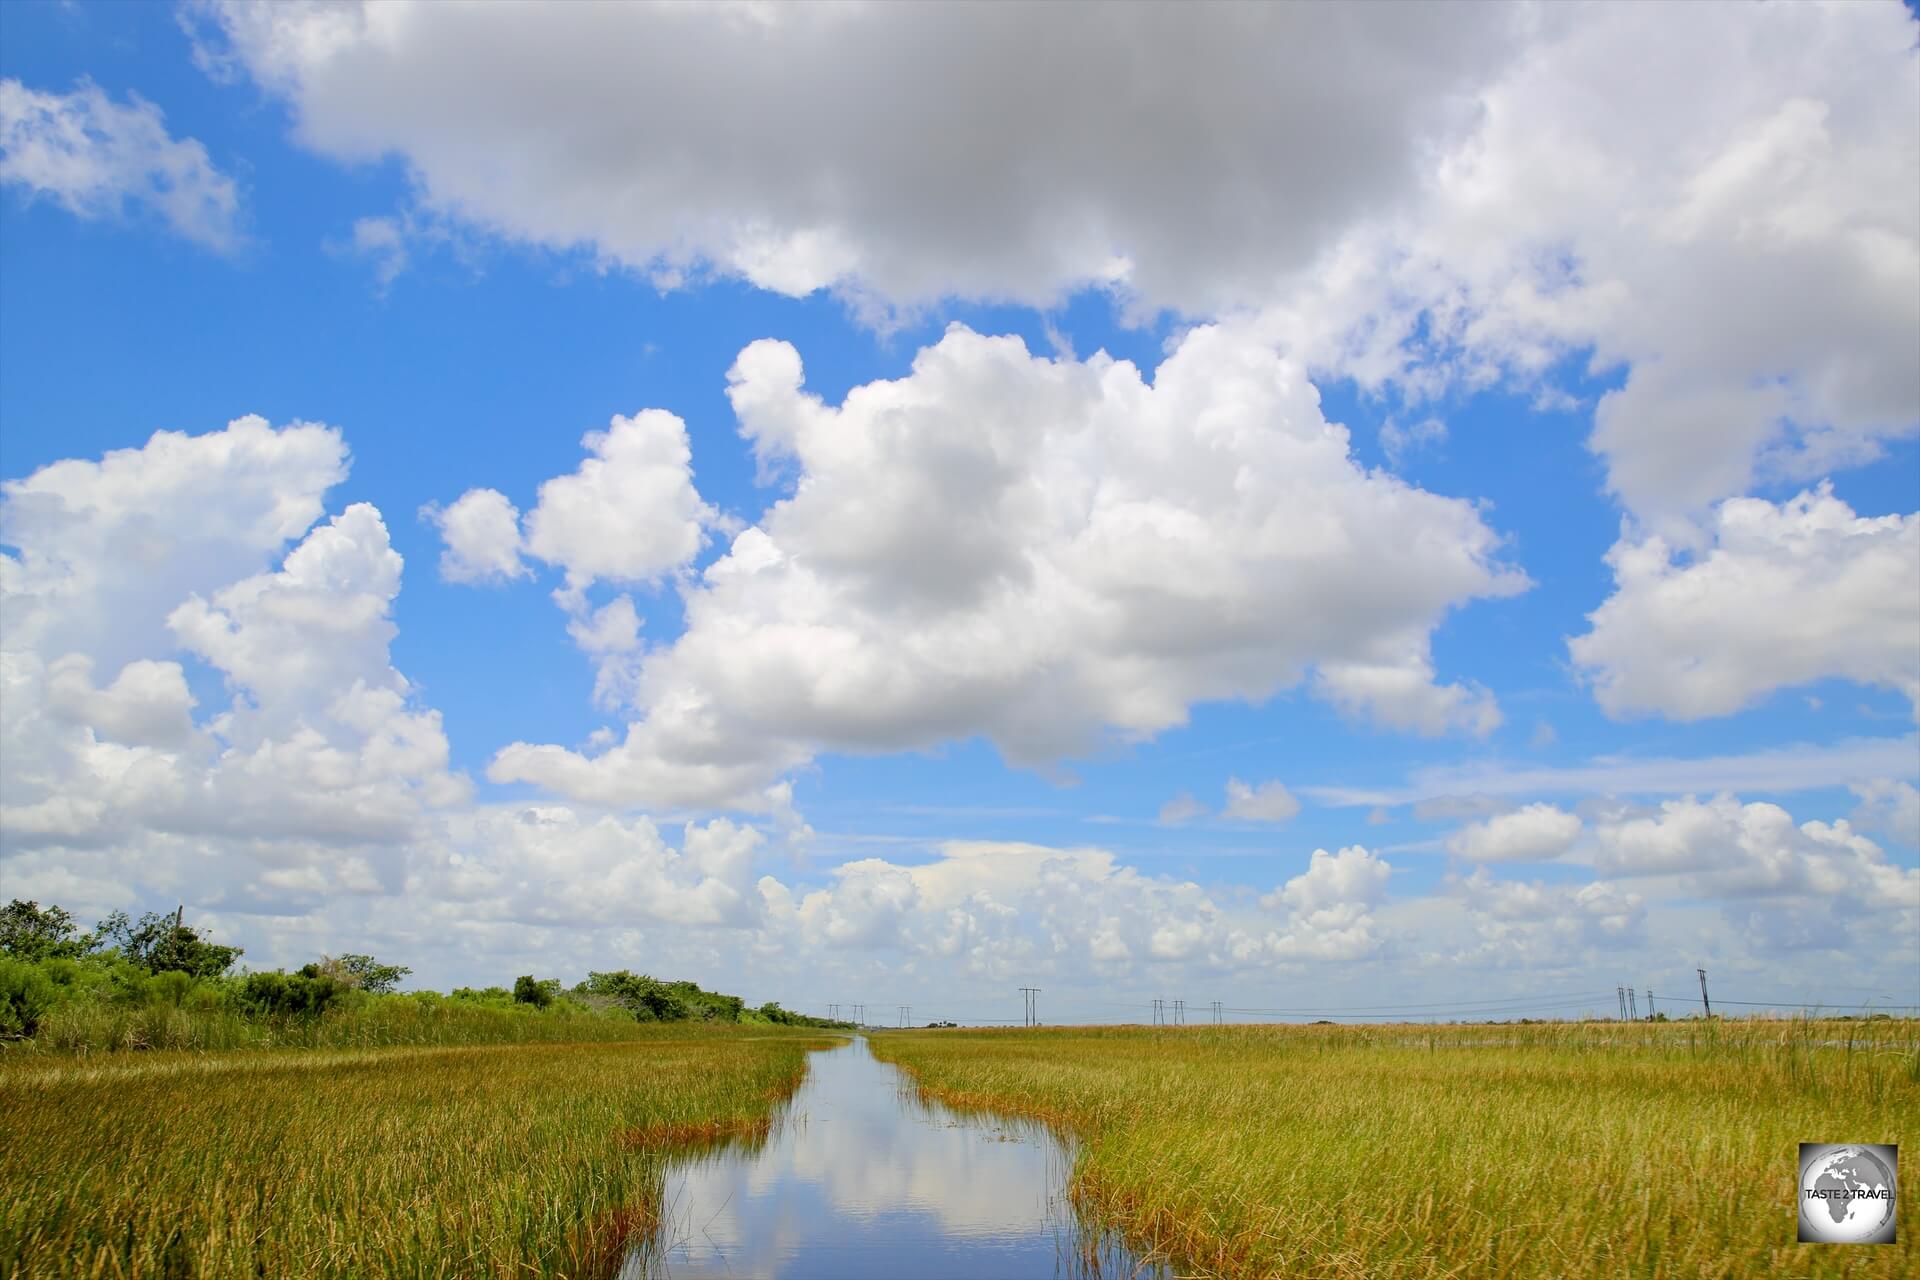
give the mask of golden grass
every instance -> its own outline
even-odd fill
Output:
[[[1751,1022],[1527,1026],[1126,1028],[887,1033],[872,1044],[942,1102],[1037,1116],[1077,1140],[1074,1196],[1137,1244],[1180,1258],[1182,1274],[1218,1277],[1690,1277],[1915,1276],[1920,1217],[1912,1164],[1920,1139],[1920,1022]],[[1816,1246],[1795,1244],[1796,1145],[1803,1141],[1904,1142],[1901,1243],[1893,1246]]]
[[[412,1049],[135,1055],[82,1061],[46,1056],[0,1057],[0,1277],[601,1276],[615,1271],[628,1245],[651,1229],[660,1191],[661,1156],[634,1135],[754,1133],[803,1076],[805,1051],[832,1041],[818,1033],[672,1025],[614,1044],[520,1044]]]

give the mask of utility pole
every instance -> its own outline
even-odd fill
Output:
[[[1697,970],[1700,983],[1704,1008],[1706,1017],[1711,1018],[1711,1008],[1708,996],[1706,972],[1703,967]]]
[[[1037,1011],[1037,997],[1041,989],[1029,987],[1023,987],[1019,989],[1023,993],[1024,1015],[1024,1025],[1030,1027],[1038,1025]]]

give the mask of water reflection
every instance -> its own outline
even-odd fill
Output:
[[[809,1075],[765,1141],[677,1156],[666,1171],[664,1222],[655,1238],[629,1255],[621,1280],[763,1277],[767,1280],[893,1280],[904,1276],[985,1280],[1003,1277],[1162,1278],[1168,1275],[1082,1223],[1064,1196],[1071,1156],[1040,1126],[951,1110],[918,1098],[896,1069],[873,1058],[863,1039],[844,1047],[811,1055]]]

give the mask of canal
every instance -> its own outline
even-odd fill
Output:
[[[1119,1241],[1081,1221],[1065,1195],[1072,1155],[1049,1131],[1029,1122],[955,1111],[920,1097],[899,1070],[872,1057],[864,1038],[810,1055],[808,1076],[764,1140],[675,1157],[667,1169],[662,1228],[629,1256],[621,1280],[1007,1280],[1058,1277],[1064,1280],[1164,1280],[1172,1273],[1132,1255]]]

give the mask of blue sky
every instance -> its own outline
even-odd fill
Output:
[[[761,23],[603,11],[550,24],[508,7],[352,23],[337,47],[300,11],[15,3],[6,9],[0,248],[0,460],[15,573],[7,640],[28,673],[8,709],[6,891],[95,911],[184,901],[266,964],[371,947],[440,984],[628,965],[812,1007],[831,997],[994,1017],[1022,977],[1059,991],[1058,1016],[1092,1017],[1159,993],[1277,1008],[1308,982],[1349,1008],[1664,983],[1710,961],[1758,998],[1846,999],[1800,975],[1862,925],[1894,943],[1856,971],[1862,998],[1919,1000],[1920,473],[1914,23],[1898,6],[1786,17],[1721,8],[1671,36],[1677,53],[1643,73],[1675,136],[1603,124],[1565,140],[1550,127],[1654,33],[1625,13],[1487,9],[1481,31],[1424,46],[1406,87],[1367,98],[1353,140],[1321,136],[1345,89],[1308,75],[1294,102],[1260,90],[1274,63],[1375,64],[1391,33],[1198,17],[1163,80],[1207,89],[1158,100],[1152,78],[1085,91],[1075,60],[1006,72],[1023,131],[968,130],[952,63],[1009,40],[1048,51],[1151,36],[1120,16],[788,15]],[[1169,360],[1196,370],[1165,416],[1074,382],[1058,412],[1097,424],[1029,454],[1048,421],[1005,428],[995,484],[1052,503],[1083,475],[1156,515],[1148,541],[1110,542],[1098,527],[969,530],[966,450],[1010,412],[996,382],[1085,369],[1097,351],[1134,364],[1157,395]],[[405,571],[361,631],[262,630],[225,604],[224,641],[190,642],[166,610],[259,573],[358,503],[375,508]],[[153,433],[211,437],[242,416],[335,428],[352,462],[339,481],[191,455],[212,490],[140,511],[42,469],[125,449],[135,491],[170,494]],[[706,514],[625,521],[661,488],[541,491],[582,466],[582,435],[649,408],[677,416],[691,462],[645,473]],[[764,467],[729,396],[729,372],[756,339],[789,343],[825,407],[870,384],[906,380],[912,404],[815,428],[773,373],[741,377],[774,398]],[[439,512],[491,490],[527,518],[493,581],[453,581]],[[99,763],[136,690],[109,683],[128,658],[177,666],[193,727]],[[200,581],[224,550],[175,564],[228,500],[309,502],[310,516]],[[1049,588],[975,610],[961,582],[985,538],[998,562],[1077,566],[1073,611]],[[1224,447],[1275,500],[1237,515],[1182,497],[1181,458]],[[726,593],[707,576],[758,525],[798,576]],[[705,706],[728,783],[686,782],[694,737],[659,710],[680,697]],[[1137,563],[1199,529],[1226,561],[1157,583]],[[595,655],[568,631],[629,597],[642,640]],[[463,105],[461,85],[525,40],[546,60]],[[1276,412],[1323,471],[1261,476]],[[1114,460],[1130,433],[1176,432],[1164,479]],[[383,729],[331,701],[354,682],[400,691]],[[352,762],[353,782],[286,764],[301,731]],[[1239,399],[1236,369],[1311,382],[1306,399]],[[1023,340],[1031,366],[943,339],[951,326]],[[1664,568],[1629,588],[1607,558],[1659,539]],[[861,498],[920,486],[934,499],[865,527]],[[1285,788],[1260,817],[1228,813],[1228,781]],[[112,594],[132,545],[157,558],[143,596]],[[174,800],[126,783],[130,758],[165,760]],[[1031,664],[975,687],[975,664],[1033,644]],[[783,46],[792,83],[761,84],[754,42]],[[693,538],[694,552],[610,551],[607,539]],[[319,657],[297,674],[252,673],[310,642]],[[335,618],[378,588],[330,577]],[[634,723],[659,731],[629,758],[607,749]],[[637,89],[596,56],[601,44],[632,53]],[[1696,84],[1686,61],[1726,47],[1722,71]],[[70,651],[94,662],[88,687],[60,683]],[[513,743],[551,746],[536,766],[501,765]],[[599,662],[638,683],[596,700]],[[1370,589],[1406,567],[1420,601]],[[580,532],[537,541],[535,506]],[[1077,621],[1115,630],[1084,645],[1055,635]],[[860,52],[925,76],[865,76]],[[1231,445],[1176,434],[1235,421]],[[1129,613],[1142,590],[1191,604]],[[1318,418],[1349,432],[1329,462]],[[516,844],[533,810],[555,835]],[[390,730],[425,755],[380,755]]]

